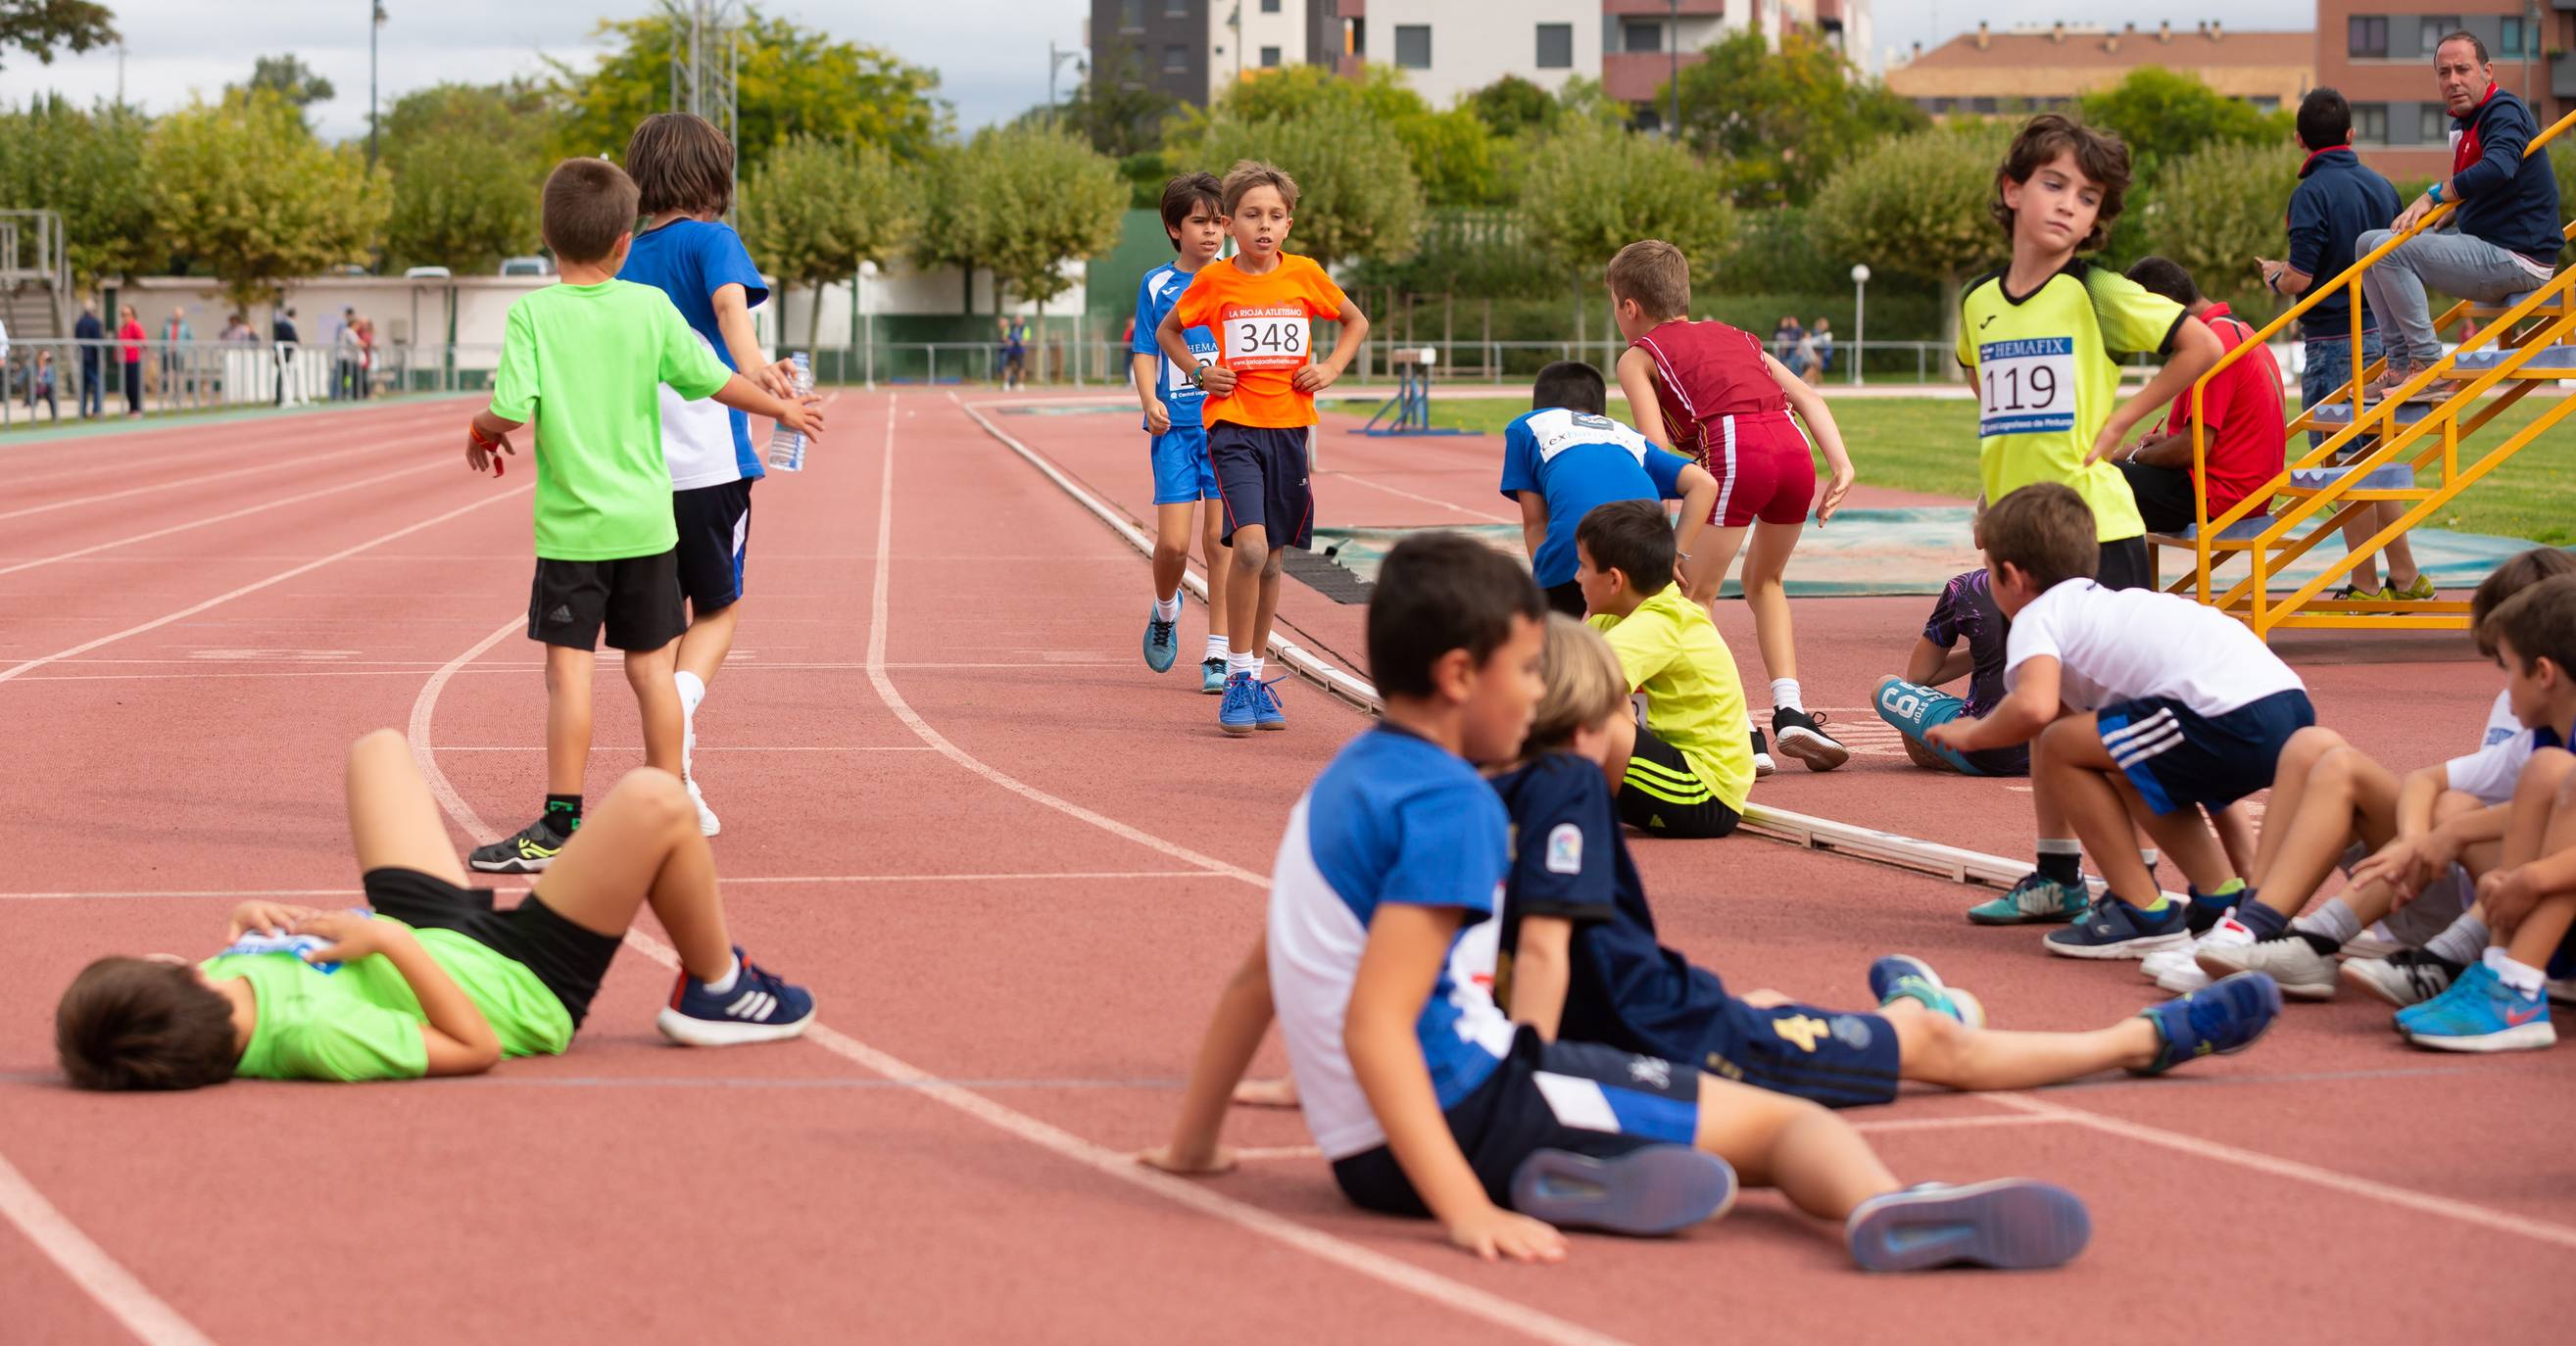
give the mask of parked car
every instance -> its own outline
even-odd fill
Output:
[[[550,258],[538,255],[507,258],[501,265],[499,274],[503,276],[550,276],[556,274],[556,269]]]

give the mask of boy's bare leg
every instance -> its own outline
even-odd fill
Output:
[[[648,902],[689,974],[704,981],[721,977],[732,964],[731,942],[720,900],[711,850],[698,828],[695,807],[676,776],[650,767],[628,772],[588,814],[582,826],[537,881],[534,894],[561,917],[596,933],[622,936],[634,922],[638,909]]]
[[[1232,548],[1220,541],[1222,530],[1222,505],[1215,500],[1201,503],[1201,554],[1205,564],[1211,634],[1223,638],[1231,634],[1231,610],[1228,605],[1233,582]]]
[[[675,658],[676,671],[686,671],[697,677],[702,685],[710,685],[727,658],[738,627],[740,601],[703,614],[692,611],[690,624],[680,639]]]
[[[1804,1212],[1841,1221],[1866,1199],[1897,1190],[1901,1186],[1849,1122],[1810,1101],[1705,1075],[1701,1077],[1696,1147],[1725,1159],[1746,1186],[1776,1187]]]
[[[638,700],[647,765],[678,775],[682,770],[684,715],[674,677],[678,639],[653,651],[627,651],[624,660],[626,676]]]
[[[1703,531],[1698,541],[1699,550],[1681,564],[1686,596],[1703,606],[1713,606],[1729,570],[1750,529],[1741,527],[1712,526]]]
[[[1603,768],[1610,783],[1611,794],[1616,795],[1623,784],[1635,748],[1638,726],[1633,717],[1624,713],[1612,716],[1608,728],[1608,750],[1603,762]]]
[[[2267,825],[2260,832],[2252,864],[2244,875],[2249,884],[2260,885],[2292,828],[2290,823],[2297,815],[2316,765],[2329,751],[2347,744],[2340,734],[2320,726],[2312,726],[2294,733],[2285,745],[2276,764],[2274,783],[2266,807]]]
[[[2022,1089],[2064,1082],[2112,1069],[2142,1069],[2154,1063],[2161,1041],[2151,1020],[2133,1015],[2106,1029],[2070,1033],[2024,1032],[1972,1029],[1913,1000],[1900,999],[1878,1011],[1895,1027],[1900,1045],[1900,1074],[1903,1079],[1968,1091]]]
[[[1155,543],[1151,558],[1153,596],[1158,602],[1167,596],[1177,596],[1187,566],[1193,502],[1157,504]]]
[[[2279,786],[2267,815],[2266,844],[2279,832],[2268,869],[2260,864],[2247,878],[2262,905],[2285,916],[2297,915],[2325,880],[2356,836],[2374,851],[2395,835],[2395,809],[2401,781],[2385,768],[2348,746],[2331,749],[2315,760],[2293,812],[2282,813]]]
[[[1265,657],[1279,602],[1284,565],[1284,549],[1272,546],[1260,570],[1250,648],[1257,657]]]
[[[2035,796],[2051,795],[2114,894],[2141,910],[2159,909],[2164,899],[2136,846],[2126,778],[2101,741],[2097,718],[2091,715],[2061,718],[2035,741],[2032,764]],[[2218,885],[2225,884],[2225,861],[2200,811],[2196,807],[2161,816],[2142,810],[2135,821],[2190,876],[2196,888],[2214,874]]]
[[[1264,526],[1248,525],[1240,527],[1232,534],[1226,626],[1231,651],[1261,657],[1266,651],[1269,617],[1263,610],[1264,587],[1263,572],[1269,563],[1271,550]],[[1276,589],[1270,588],[1270,612],[1275,612]]]
[[[1753,526],[1740,582],[1755,626],[1756,638],[1768,677],[1775,680],[1798,678],[1791,615],[1783,581],[1785,568],[1803,531],[1803,524],[1778,524],[1759,522]]]
[[[411,869],[463,887],[468,882],[438,808],[402,734],[392,729],[379,729],[359,739],[350,750],[346,773],[345,795],[354,852],[361,874],[380,868]]]
[[[2253,865],[2257,841],[2256,830],[2242,809],[2233,804],[2209,814],[2209,822],[2231,871],[2240,876],[2250,871]]]
[[[591,650],[552,645],[546,646],[545,679],[548,697],[547,728],[547,789],[550,794],[581,795],[592,741],[593,702],[592,681],[595,657]]]

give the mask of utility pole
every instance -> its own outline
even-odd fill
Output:
[[[371,171],[377,165],[379,132],[378,95],[378,33],[387,20],[386,12],[380,0],[370,0],[371,15],[370,34],[370,88],[368,162]]]
[[[1668,0],[1669,20],[1667,35],[1670,60],[1671,108],[1668,138],[1678,140],[1681,128],[1679,71],[1680,38],[1679,27],[1678,0]]]
[[[738,180],[737,43],[741,5],[736,0],[668,0],[665,11],[672,23],[674,36],[671,76],[671,110],[688,112],[708,120],[723,134],[736,153]]]

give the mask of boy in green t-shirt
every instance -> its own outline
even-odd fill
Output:
[[[2051,481],[2074,488],[2093,512],[2102,549],[2096,581],[2113,590],[2151,584],[2144,525],[2125,477],[2106,459],[2137,421],[2187,390],[2224,352],[2216,335],[2176,303],[2076,254],[2100,247],[2120,211],[2131,173],[2123,142],[2060,113],[2035,115],[2018,134],[1998,172],[1990,208],[2012,247],[2011,263],[1972,282],[1964,293],[1956,356],[1978,384],[1982,487],[1985,499],[1998,502],[2023,485]],[[2116,352],[2161,352],[2167,362],[2143,390],[2121,403]]]
[[[656,1026],[685,1045],[717,1046],[797,1037],[814,1017],[812,996],[751,964],[729,940],[711,857],[679,779],[650,767],[628,773],[530,894],[511,910],[494,910],[489,891],[467,888],[428,788],[399,732],[380,729],[351,749],[346,800],[368,911],[323,911],[265,901],[244,902],[230,918],[224,951],[193,967],[170,955],[101,957],[78,974],[58,1005],[55,1044],[73,1085],[100,1090],[186,1089],[244,1077],[352,1081],[482,1073],[503,1058],[566,1050],[639,907],[649,903],[686,970]]]
[[[500,473],[511,433],[535,420],[535,575],[527,634],[547,647],[547,793],[541,816],[515,835],[476,849],[469,864],[483,873],[541,873],[582,823],[582,786],[592,737],[593,652],[604,625],[607,644],[625,652],[625,671],[639,701],[648,766],[682,772],[684,715],[675,678],[675,644],[687,625],[678,573],[671,479],[664,454],[658,390],[665,383],[686,400],[706,399],[775,419],[813,437],[823,428],[817,401],[781,401],[721,364],[660,289],[615,279],[629,252],[640,193],[626,173],[604,160],[577,157],[558,164],[542,190],[542,229],[558,260],[559,283],[524,295],[510,308],[492,402],[470,425],[467,461],[474,472]]]
[[[1631,692],[1648,698],[1644,725],[1620,717],[1608,765],[1620,818],[1652,835],[1686,838],[1722,837],[1735,829],[1755,775],[1751,741],[1742,731],[1746,710],[1735,662],[1703,606],[1690,600],[1676,582],[1676,535],[1659,502],[1634,500],[1599,505],[1584,515],[1576,530],[1577,575],[1592,626],[1602,631],[1618,657]]]

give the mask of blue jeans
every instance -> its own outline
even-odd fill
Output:
[[[2428,368],[2442,357],[2442,346],[2430,312],[2427,285],[2460,299],[2492,302],[2543,284],[2517,262],[2513,253],[2482,239],[2453,232],[2417,234],[2363,273],[2362,288],[2381,331],[2396,343],[2391,360],[2402,359],[2412,370]],[[2361,233],[2354,247],[2363,256],[2385,244],[2394,234],[2386,229]]]
[[[2350,382],[2353,373],[2349,335],[2321,339],[2312,337],[2304,341],[2304,362],[2301,377],[2302,407],[2313,408]],[[2362,346],[2364,366],[2381,355],[2382,344],[2376,329],[2364,329]],[[2309,434],[2311,449],[2320,446],[2329,435],[2312,430]]]

